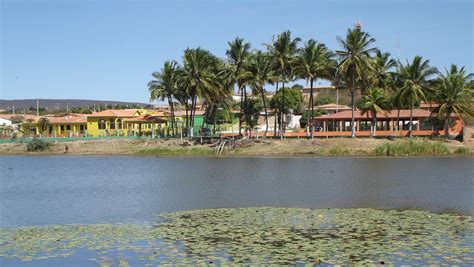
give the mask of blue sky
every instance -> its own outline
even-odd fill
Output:
[[[352,27],[358,19],[362,22],[363,28],[376,38],[378,48],[404,60],[419,55],[430,60],[431,64],[441,69],[452,64],[465,65],[471,73],[474,65],[473,24],[473,1],[382,1],[278,1],[216,1],[147,1],[51,0],[47,1],[1,0],[1,46],[0,99],[41,98],[70,98],[148,102],[149,97],[146,85],[152,72],[160,69],[165,60],[174,59],[180,61],[183,50],[187,47],[202,47],[224,58],[227,42],[239,36],[252,43],[252,48],[263,49],[263,43],[269,43],[274,35],[287,29],[304,41],[313,38],[324,43],[333,50],[339,49],[335,36],[344,36],[347,28]]]

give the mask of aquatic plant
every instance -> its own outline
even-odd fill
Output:
[[[90,259],[101,263],[124,261],[131,257],[143,264],[150,262],[162,264],[293,264],[308,263],[345,264],[349,263],[376,264],[382,261],[389,264],[474,264],[474,220],[469,216],[446,214],[437,214],[419,211],[388,211],[369,209],[330,209],[318,210],[287,208],[261,208],[215,209],[186,211],[157,215],[157,221],[143,224],[110,224],[37,226],[14,228],[0,228],[0,257],[25,261],[72,256],[78,248],[96,252],[96,257]]]

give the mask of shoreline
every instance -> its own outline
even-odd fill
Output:
[[[210,158],[323,158],[327,157],[364,158],[396,158],[419,157],[474,157],[474,143],[470,141],[462,143],[455,141],[442,142],[438,141],[418,138],[412,140],[404,139],[391,140],[387,139],[369,139],[364,138],[350,139],[339,139],[290,140],[292,139],[282,141],[265,139],[253,140],[247,145],[223,151],[221,155],[217,155],[217,149],[207,144],[195,144],[183,147],[180,140],[152,140],[148,139],[134,140],[83,140],[59,142],[51,142],[49,147],[43,151],[27,152],[26,143],[6,143],[0,144],[0,156],[61,156],[78,155],[117,156],[143,156],[177,158],[205,157]],[[411,142],[418,146],[416,149],[422,149],[426,146],[431,146],[429,151],[410,151],[406,153],[398,152],[391,154],[391,147],[400,145],[405,146]],[[64,153],[66,144],[68,148],[68,153]]]

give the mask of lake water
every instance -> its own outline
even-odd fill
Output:
[[[435,263],[474,263],[474,233],[472,217],[474,213],[474,158],[176,158],[109,156],[0,156],[0,244],[14,248],[13,240],[22,240],[23,253],[0,248],[0,264],[16,266],[91,265],[91,259],[105,265],[121,265],[123,261],[136,265],[147,263],[166,263],[165,254],[182,252],[166,259],[184,264],[209,263],[198,259],[214,256],[240,263],[265,262],[276,255],[270,251],[282,251],[274,263],[292,264],[309,259],[319,260],[310,255],[317,247],[322,255],[342,256],[331,263],[362,262],[380,257],[397,264],[426,264],[436,257]],[[176,223],[155,228],[139,226],[145,224],[155,225],[157,213],[202,209],[243,207],[276,207],[326,209],[337,209],[329,212],[288,209],[255,209],[208,211],[175,216]],[[456,217],[434,217],[428,213],[416,212],[410,214],[367,210],[336,210],[340,208],[370,208],[388,210],[416,210],[440,213],[456,214]],[[263,238],[278,237],[283,240],[265,241],[252,240],[259,234],[249,233],[245,240],[240,239],[248,221]],[[265,258],[248,258],[248,244],[261,244],[257,248]],[[94,238],[115,248],[100,252]],[[49,253],[54,249],[61,252],[71,249],[72,256]],[[298,258],[287,258],[297,246]],[[35,251],[40,243],[48,251]],[[348,245],[347,251],[330,251]],[[299,236],[305,240],[294,239],[297,226]],[[412,234],[414,239],[407,243],[406,236]],[[414,249],[404,249],[408,244],[415,244]],[[377,251],[386,244],[393,244],[384,250]],[[170,232],[169,227],[180,230]],[[205,247],[213,251],[200,251]],[[194,261],[181,261],[188,257]],[[81,234],[87,233],[87,241]],[[314,222],[320,223],[315,229]]]
[[[0,161],[0,226],[20,226],[54,224],[138,221],[146,220],[151,213],[207,208],[275,206],[280,207],[333,208],[367,207],[385,209],[417,209],[436,212],[452,212],[474,215],[474,158],[246,158],[176,158],[109,156],[1,156]]]

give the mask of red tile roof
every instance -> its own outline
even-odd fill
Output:
[[[338,113],[333,114],[325,115],[315,118],[317,120],[334,120],[351,119],[352,115],[352,110],[346,110]],[[392,111],[381,112],[377,113],[377,119],[397,119],[398,115],[398,110],[390,110]],[[427,110],[421,109],[413,109],[413,118],[426,118],[430,117],[431,112]],[[354,114],[355,119],[371,119],[370,113],[362,114],[362,111],[356,110]],[[400,110],[400,119],[410,119],[410,110]]]
[[[84,124],[87,123],[87,115],[89,114],[66,114],[68,115],[63,115],[59,116],[51,115],[45,116],[49,121],[49,123],[56,124],[63,123],[67,124],[74,123]]]
[[[121,109],[123,110],[115,109],[108,109],[110,110],[99,111],[101,112],[96,112],[92,114],[88,115],[88,117],[132,117],[136,116],[137,110],[138,112],[141,110],[135,109]]]
[[[135,122],[152,123],[166,123],[167,121],[167,120],[157,116],[146,114],[145,115],[129,118],[128,118],[123,121],[130,122]]]

